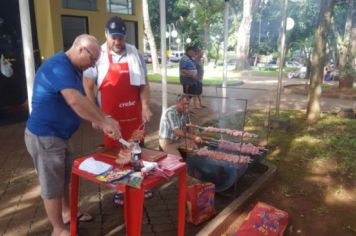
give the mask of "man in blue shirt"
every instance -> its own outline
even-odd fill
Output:
[[[180,83],[182,84],[183,88],[183,92],[184,94],[188,94],[192,97],[193,95],[193,101],[195,106],[196,104],[196,98],[199,93],[198,78],[197,69],[196,65],[194,61],[194,57],[196,56],[196,48],[192,46],[188,46],[185,51],[185,55],[181,58],[179,65],[180,77]]]
[[[100,49],[97,41],[95,37],[88,35],[80,35],[75,40],[72,46],[68,51],[59,53],[46,60],[38,70],[35,76],[32,103],[32,111],[28,120],[25,132],[25,141],[27,149],[31,156],[38,176],[41,188],[41,193],[48,218],[53,227],[52,236],[70,235],[64,224],[69,223],[70,216],[69,195],[69,189],[71,170],[73,159],[68,144],[68,140],[78,128],[82,119],[92,122],[93,127],[99,129],[112,138],[115,139],[121,136],[120,128],[117,122],[104,114],[85,95],[82,83],[82,71],[95,64],[100,54]],[[92,220],[91,216],[87,214],[78,219],[79,221]]]

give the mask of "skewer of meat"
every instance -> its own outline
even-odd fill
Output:
[[[220,138],[218,147],[224,149],[234,151],[238,151],[242,153],[254,155],[259,154],[263,151],[266,150],[265,148],[260,146],[256,146],[251,143],[239,143],[241,142],[236,143],[226,140],[221,139]]]
[[[236,137],[241,137],[254,138],[258,137],[256,134],[238,130],[223,128],[215,128],[217,127],[207,126],[209,127],[204,127],[204,129],[202,129],[206,132],[215,133],[225,134]]]
[[[197,156],[207,157],[212,158],[216,160],[222,160],[234,163],[235,164],[240,164],[249,163],[250,161],[250,157],[248,156],[238,155],[230,154],[222,152],[214,151],[210,150],[206,147],[199,149],[196,153]]]
[[[244,131],[237,130],[233,129],[222,128],[218,128],[211,126],[205,127],[192,124],[187,124],[187,127],[191,127],[200,129],[204,131],[205,132],[214,133],[225,134],[236,137],[256,138],[258,137],[256,134]]]

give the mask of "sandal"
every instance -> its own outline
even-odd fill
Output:
[[[114,198],[113,200],[115,205],[122,206],[124,205],[124,194],[121,192],[117,192],[114,194]],[[145,190],[144,193],[144,197],[145,199],[149,199],[153,197],[153,192],[150,190]]]
[[[90,213],[84,212],[82,213],[78,213],[77,218],[77,223],[84,222],[90,222],[94,220],[94,217],[89,214]],[[69,221],[63,223],[66,225],[67,225],[71,222]]]
[[[114,198],[113,200],[115,205],[119,206],[123,206],[124,204],[124,194],[121,192],[117,192],[114,194]]]
[[[149,199],[153,197],[153,193],[152,190],[145,190],[144,193],[144,197],[145,199]]]

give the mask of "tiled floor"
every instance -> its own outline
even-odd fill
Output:
[[[51,230],[49,225],[40,196],[40,190],[37,177],[32,164],[32,161],[25,147],[23,136],[25,126],[25,122],[0,127],[0,141],[1,145],[0,160],[0,175],[1,179],[0,188],[0,235],[14,236],[29,235],[50,235]],[[84,236],[115,235],[125,235],[123,215],[123,209],[114,205],[112,199],[114,191],[89,182],[81,179],[80,186],[80,207],[81,211],[87,211],[96,218],[92,223],[79,223],[79,234]],[[172,235],[176,234],[177,192],[173,181],[171,185],[154,190],[154,196],[152,199],[145,201],[142,235]],[[84,122],[80,128],[71,139],[71,144],[75,154],[78,155],[94,150],[97,145],[101,144],[101,135],[92,129],[90,123]],[[153,104],[154,115],[153,119],[157,121],[147,127],[147,145],[153,148],[157,147],[157,131],[161,108],[157,105]],[[198,227],[186,225],[186,235],[194,235],[202,226]]]

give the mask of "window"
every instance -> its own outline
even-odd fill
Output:
[[[107,11],[111,13],[118,13],[122,14],[133,15],[133,10],[132,0],[107,0]]]
[[[78,35],[83,34],[87,34],[88,32],[88,21],[87,17],[71,16],[62,16],[61,18],[62,20],[63,44],[64,51],[70,48],[74,40]]]
[[[138,49],[138,35],[137,22],[129,21],[125,21],[126,29],[127,29],[126,36],[126,41],[131,44],[136,46]]]
[[[97,10],[96,4],[96,0],[62,0],[62,7],[65,8],[82,10],[95,11]]]

